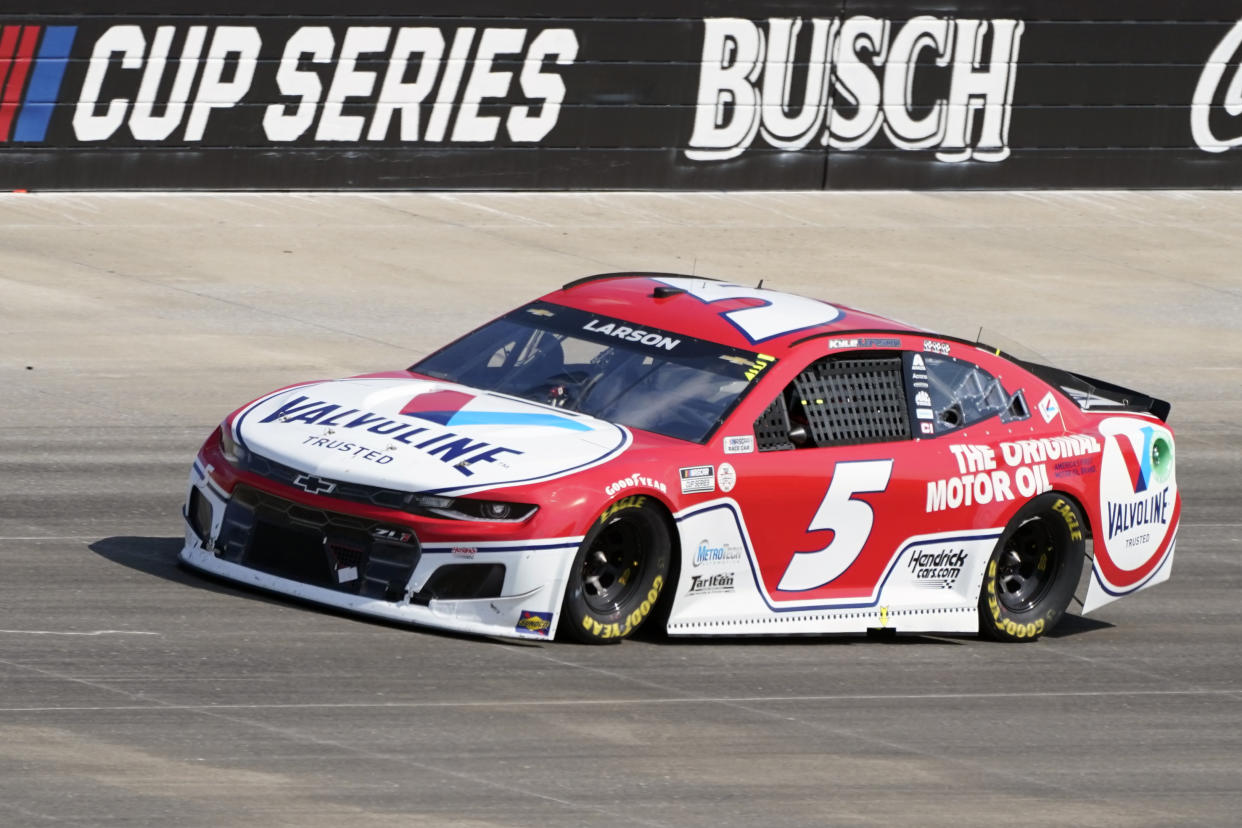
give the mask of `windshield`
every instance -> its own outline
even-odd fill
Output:
[[[410,370],[425,375],[589,414],[602,419],[690,441],[704,442],[767,366],[776,362],[773,358],[698,339],[538,301],[487,324],[414,365]]]

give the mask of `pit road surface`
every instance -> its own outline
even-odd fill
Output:
[[[1242,193],[1038,194],[8,195],[0,204],[0,826],[327,826],[1234,825],[1242,808],[1242,368]],[[631,641],[615,647],[506,643],[413,631],[344,617],[205,580],[176,568],[185,480],[197,445],[232,407],[288,382],[402,367],[470,327],[582,274],[624,270],[687,272],[805,293],[956,335],[995,330],[1063,366],[1172,400],[1185,509],[1171,581],[1082,618],[1073,616],[1036,644],[1004,645],[960,637]]]

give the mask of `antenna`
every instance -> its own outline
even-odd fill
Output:
[[[762,289],[764,280],[762,277],[757,284],[757,289]]]
[[[692,276],[697,276],[697,256],[693,258],[692,269]]]

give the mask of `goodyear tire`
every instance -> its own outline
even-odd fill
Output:
[[[559,628],[575,639],[587,643],[615,643],[633,634],[653,614],[669,578],[672,545],[669,527],[662,513],[648,503],[645,495],[622,498],[604,510],[585,537],[574,561],[567,586]]]
[[[1082,569],[1085,552],[1085,524],[1080,510],[1072,500],[1056,493],[1046,493],[1035,498],[1020,509],[1000,537],[985,570],[979,605],[981,634],[1000,641],[1031,641],[1052,630],[1063,614],[1075,591]]]

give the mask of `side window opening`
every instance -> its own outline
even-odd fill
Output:
[[[931,354],[906,353],[903,357],[910,384],[913,420],[918,422],[920,436],[934,436],[974,424],[999,414],[1005,423],[1030,417],[1029,408],[1021,391],[1010,394],[1004,388],[1000,380],[973,363],[952,357]]]
[[[841,355],[824,358],[811,364],[794,379],[755,422],[756,443],[760,451],[880,442],[909,439],[911,432],[901,355],[881,352],[864,356]]]

